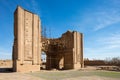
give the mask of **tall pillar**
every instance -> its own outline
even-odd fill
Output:
[[[82,68],[83,64],[84,66],[83,57],[83,42],[82,38],[83,40],[82,33],[80,33],[75,31],[73,34],[74,38],[73,44],[74,42],[73,53],[73,58],[74,60],[73,61],[74,69],[78,69]]]
[[[84,64],[83,51],[83,34],[81,32],[80,37],[80,53],[81,51],[80,56],[80,63],[82,68],[84,68]]]
[[[26,10],[18,6],[16,10],[14,15],[15,17],[14,23],[15,23],[14,27],[15,29],[15,33],[14,31],[15,37],[15,41],[13,41],[17,43],[14,43],[14,48],[13,50],[17,49],[17,51],[13,51],[13,70],[17,72],[21,72],[34,71],[39,71],[40,69],[40,60],[41,46],[40,48],[41,36],[40,31],[41,23],[39,17],[35,14],[33,14],[33,13]]]
[[[17,13],[18,15],[17,15],[17,19],[19,20],[17,21],[17,26],[16,26],[18,30],[17,30],[18,32],[17,32],[17,39],[18,41],[17,41],[17,44],[18,44],[18,61],[20,61],[21,64],[23,63],[23,53],[24,53],[24,48],[23,47],[24,47],[24,10],[20,7],[17,8]],[[17,26],[18,26],[18,27]]]
[[[42,54],[41,46],[42,48],[41,35],[42,35],[41,32],[41,21],[38,17],[38,45],[37,49],[38,47],[37,52],[38,50],[37,56],[38,54],[37,59],[37,64],[40,65],[41,63],[41,52]]]

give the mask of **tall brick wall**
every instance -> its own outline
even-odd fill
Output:
[[[14,37],[13,54],[13,67],[14,71],[19,71],[17,72],[26,71],[33,71],[40,70],[40,44],[39,42],[41,38],[40,39],[41,34],[40,33],[40,29],[41,25],[40,20],[38,16],[26,10],[25,10],[18,6],[18,7],[15,12],[14,15]],[[26,67],[28,68],[30,69],[26,69]]]
[[[76,31],[68,31],[65,33],[59,38],[53,39],[43,38],[41,35],[41,22],[38,16],[37,15],[22,8],[18,6],[14,14],[14,37],[13,54],[13,70],[18,72],[33,71],[39,71],[40,69],[41,57],[41,53],[42,51],[46,52],[47,56],[47,61],[46,66],[48,69],[53,68],[60,69],[64,68],[65,69],[79,69],[83,67],[84,67],[83,54],[83,34]]]

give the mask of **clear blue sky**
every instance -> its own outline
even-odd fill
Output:
[[[51,33],[52,37],[56,38],[62,36],[60,35],[68,30],[75,30],[84,34],[84,56],[85,58],[94,59],[104,59],[107,57],[120,57],[120,0],[0,0],[0,59],[11,59],[12,52],[13,38],[14,40],[13,32],[13,28],[14,18],[13,14],[15,9],[16,9],[17,5],[19,5],[26,9],[35,13],[39,15],[41,19],[42,23],[42,25],[48,29],[50,28],[52,31]]]

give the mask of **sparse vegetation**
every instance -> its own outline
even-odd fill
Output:
[[[46,80],[60,80],[68,78],[74,78],[81,77],[86,76],[84,77],[91,76],[97,76],[111,78],[115,78],[119,79],[120,77],[120,72],[106,71],[60,71],[62,72],[56,71],[50,71],[48,72],[47,70],[46,72],[42,72],[28,73],[31,75],[42,78]]]
[[[105,63],[109,65],[111,65],[120,66],[120,57],[115,57],[113,58],[106,58]]]

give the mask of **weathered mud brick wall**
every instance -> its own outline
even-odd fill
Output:
[[[18,6],[19,7],[15,10],[14,17],[14,37],[13,54],[13,70],[18,72],[31,71],[39,71],[40,69],[40,55],[41,49],[40,45],[41,37],[40,39],[41,33],[40,35],[41,31],[40,33],[41,30],[40,29],[41,25],[40,20],[38,16],[26,10],[25,10]]]
[[[67,69],[79,69],[83,67],[84,67],[83,56],[83,34],[75,31],[68,31],[62,35],[61,40],[64,44],[64,48],[65,48],[63,52],[64,54],[64,68]]]
[[[82,33],[77,32],[75,31],[71,32],[73,31],[68,31],[62,35],[62,37],[54,39],[47,39],[47,38],[42,41],[43,44],[44,42],[42,49],[43,52],[44,50],[47,56],[46,67],[48,69],[56,68],[57,69],[79,69],[83,67],[84,67],[83,54],[83,37]]]
[[[13,54],[13,70],[17,72],[35,71],[39,71],[40,70],[41,56],[42,51],[44,51],[46,53],[47,57],[46,68],[49,69],[54,69],[52,68],[61,69],[79,69],[83,67],[84,67],[83,54],[83,34],[75,31],[68,31],[61,36],[60,38],[52,39],[46,38],[41,36],[41,22],[39,18],[36,14],[33,14],[33,13],[19,7],[19,5],[15,11],[14,16],[14,37]]]

